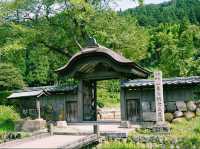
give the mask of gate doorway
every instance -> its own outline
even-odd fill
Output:
[[[120,81],[118,80],[105,80],[103,81],[97,81],[97,121],[120,121],[120,85]]]

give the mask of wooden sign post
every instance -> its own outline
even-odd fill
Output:
[[[41,119],[40,108],[40,100],[38,99],[36,99],[36,106],[38,114],[38,119]]]
[[[169,132],[169,128],[167,124],[165,123],[164,110],[164,106],[163,89],[162,76],[162,72],[160,71],[156,71],[158,72],[154,72],[154,76],[155,84],[154,83],[155,89],[155,96],[156,112],[156,124],[153,129],[158,132]]]

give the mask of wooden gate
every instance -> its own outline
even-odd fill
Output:
[[[127,102],[127,107],[126,105],[127,109],[127,118],[129,121],[138,122],[140,117],[140,106],[139,99],[128,99]]]
[[[77,122],[78,120],[78,115],[77,106],[78,106],[76,101],[66,101],[66,105],[65,103],[66,107],[65,111],[66,117],[66,121],[69,122]]]
[[[88,81],[84,81],[84,85],[83,98],[83,120],[86,121],[96,121],[97,117],[96,119],[96,82]]]

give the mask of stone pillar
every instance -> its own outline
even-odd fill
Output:
[[[156,123],[163,123],[165,122],[164,113],[164,106],[163,91],[162,76],[162,72],[160,71],[156,72],[154,72],[154,76],[155,82],[154,86],[155,88],[155,96],[156,112]]]
[[[156,112],[156,124],[153,128],[154,131],[159,132],[169,132],[169,127],[166,122],[165,124],[164,110],[164,106],[163,91],[162,74],[162,72],[160,71],[156,71],[158,72],[154,72],[154,76],[155,82],[154,81],[155,85],[154,83],[155,91],[155,96]]]

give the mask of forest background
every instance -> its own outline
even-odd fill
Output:
[[[115,11],[110,8],[110,0],[27,0],[14,0],[12,1],[4,1],[0,3],[0,104],[9,104],[5,98],[9,94],[11,90],[20,89],[26,87],[65,84],[69,84],[73,80],[65,78],[60,78],[54,71],[58,68],[66,64],[73,54],[80,51],[80,47],[85,47],[89,36],[94,37],[98,43],[119,53],[146,68],[152,71],[160,69],[163,73],[164,77],[193,76],[200,75],[200,0],[174,0],[160,4],[143,5],[143,0],[137,1],[139,5],[137,8],[130,9],[123,11]],[[114,104],[119,102],[119,81],[106,81],[98,82],[98,98],[106,105]]]

